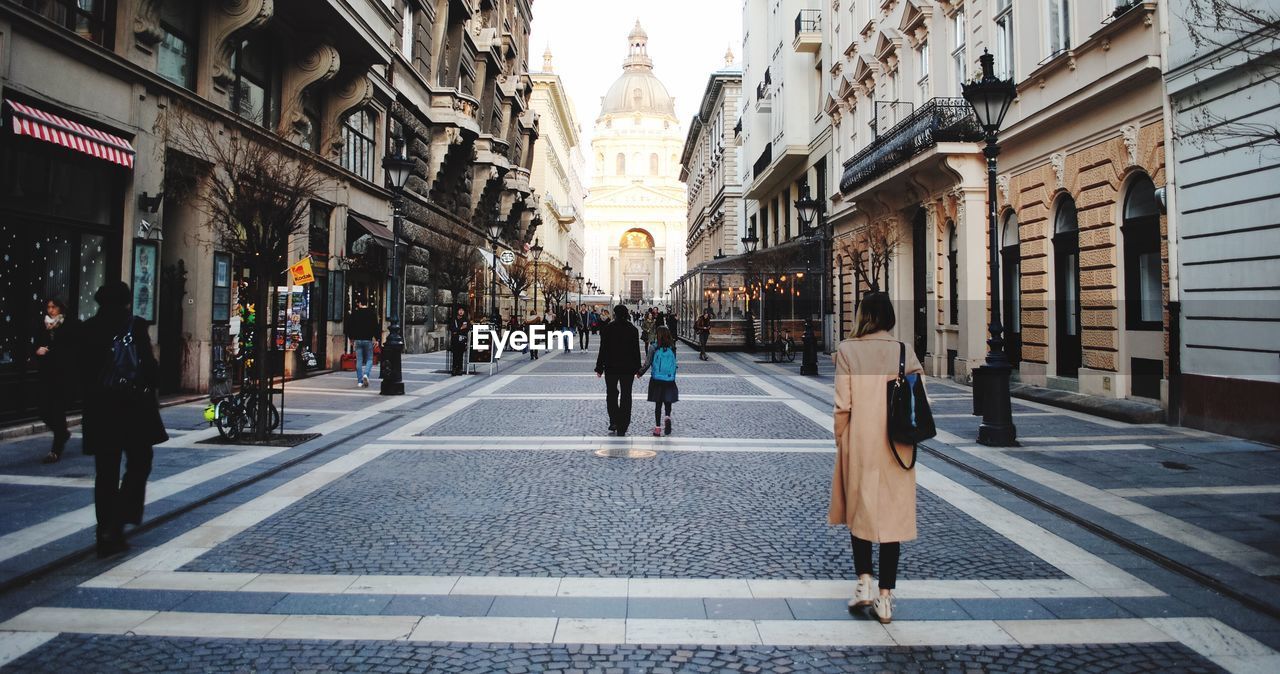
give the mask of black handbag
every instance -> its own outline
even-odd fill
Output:
[[[888,435],[891,444],[890,449],[895,459],[904,470],[911,470],[915,465],[918,451],[917,444],[922,441],[936,436],[936,429],[923,384],[923,379],[919,374],[906,375],[905,370],[905,343],[900,342],[899,362],[897,377],[887,385],[888,417],[887,421]],[[904,464],[893,443],[912,444],[912,456],[910,465]]]

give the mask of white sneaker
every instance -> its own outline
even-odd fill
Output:
[[[366,376],[364,376],[362,381],[364,389],[369,387],[369,378],[366,374]]]
[[[872,606],[872,612],[881,624],[889,624],[892,620],[892,596],[879,595],[875,599]]]
[[[870,575],[860,577],[856,586],[854,596],[848,603],[848,607],[850,611],[872,605],[873,601],[873,582]]]

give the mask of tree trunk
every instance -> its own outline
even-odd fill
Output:
[[[265,441],[269,434],[269,420],[271,377],[271,367],[268,359],[271,350],[267,340],[271,337],[270,327],[274,322],[275,312],[271,303],[275,269],[263,257],[259,257],[259,261],[254,270],[254,275],[257,280],[256,295],[256,318],[254,327],[255,351],[254,357],[256,362],[258,395],[256,399],[257,410],[255,415],[257,422],[254,427],[254,438],[260,441]]]

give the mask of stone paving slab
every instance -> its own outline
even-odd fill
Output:
[[[605,398],[602,391],[598,400],[481,400],[427,429],[420,436],[470,436],[525,437],[538,435],[606,437],[608,420]],[[831,437],[830,430],[781,402],[765,398],[759,401],[736,401],[729,403],[705,400],[688,400],[675,403],[673,410],[676,436],[707,438],[779,439],[826,439]],[[630,434],[641,435],[652,429],[654,404],[646,401],[646,382],[637,382],[634,390]]]
[[[593,394],[603,399],[605,388],[603,381],[592,375],[568,375],[559,378],[549,377],[516,377],[495,392],[501,394]],[[686,378],[678,377],[677,382],[681,394],[696,394],[736,396],[766,396],[767,392],[744,378],[729,375]],[[636,383],[637,392],[645,393],[649,379],[647,375]]]
[[[152,672],[159,666],[174,672],[241,671],[311,671],[402,672],[413,671],[450,672],[504,671],[513,673],[558,671],[647,673],[668,672],[845,672],[918,671],[939,672],[1029,672],[1080,674],[1147,671],[1174,674],[1196,674],[1222,671],[1219,667],[1180,644],[1170,643],[1016,647],[790,647],[598,645],[470,644],[345,641],[199,639],[62,634],[7,665],[6,671],[37,672],[99,671]]]
[[[293,573],[362,573],[404,575],[477,575],[697,578],[852,578],[847,532],[825,524],[832,455],[803,453],[660,453],[656,459],[636,461],[600,459],[585,451],[391,451],[187,564],[182,570]],[[920,540],[904,544],[900,575],[905,578],[982,579],[1062,578],[1065,574],[923,489],[919,491]]]
[[[1017,458],[1102,489],[1122,489],[1138,484],[1148,487],[1207,487],[1244,484],[1280,484],[1280,451],[1259,452],[1248,465],[1233,465],[1224,461],[1221,454],[1194,454],[1157,449],[1145,450],[1091,451],[1057,451],[1038,449],[1010,453]],[[1206,494],[1199,499],[1209,505],[1220,495],[1205,499]],[[1275,500],[1273,495],[1263,495],[1262,499]],[[1080,448],[1088,449],[1087,443]]]

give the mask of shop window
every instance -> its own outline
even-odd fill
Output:
[[[952,325],[959,325],[958,261],[958,239],[955,222],[951,222],[948,226],[948,254],[947,259],[948,289],[948,322]]]
[[[348,170],[372,182],[374,178],[375,160],[375,121],[373,115],[367,110],[362,109],[348,116],[344,121],[342,129],[343,148],[341,165]]]
[[[231,255],[224,253],[214,253],[214,266],[212,300],[212,320],[216,323],[226,323],[230,320],[232,268],[231,267]]]
[[[1147,175],[1134,180],[1125,197],[1122,228],[1124,244],[1126,323],[1129,330],[1159,330],[1162,326],[1162,275],[1159,245],[1159,208],[1152,180]]]
[[[194,81],[196,57],[196,38],[198,26],[197,11],[200,5],[184,0],[166,0],[160,9],[160,27],[164,35],[157,49],[157,74],[178,85],[190,89],[195,89]]]
[[[267,44],[261,40],[245,40],[234,50],[232,58],[232,68],[235,78],[232,94],[232,110],[242,117],[267,128],[274,127],[278,118],[280,89],[278,72]]]

